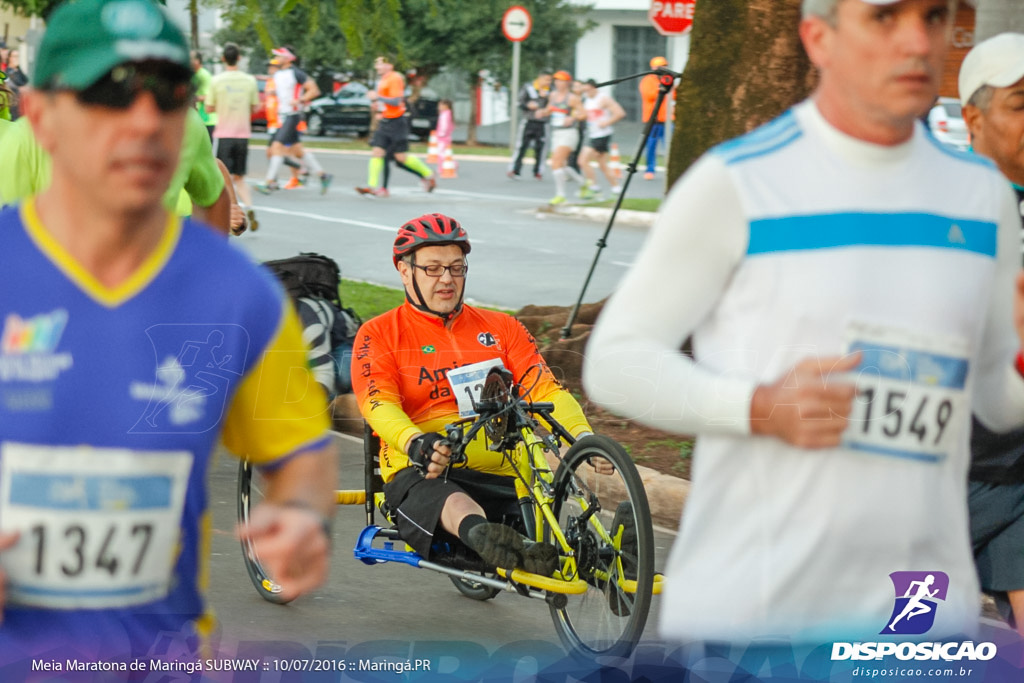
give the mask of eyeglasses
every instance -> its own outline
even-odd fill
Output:
[[[128,109],[139,95],[144,91],[152,94],[158,108],[163,112],[173,112],[188,106],[194,93],[194,89],[190,79],[181,77],[184,72],[175,71],[169,74],[167,70],[141,69],[133,65],[122,65],[115,68],[92,85],[76,93],[76,97],[82,104],[107,107],[114,109]]]
[[[455,278],[464,277],[468,270],[468,264],[463,263],[446,266],[438,264],[434,264],[423,266],[415,264],[411,264],[414,268],[418,268],[424,271],[428,276],[437,278],[440,277],[447,271]]]

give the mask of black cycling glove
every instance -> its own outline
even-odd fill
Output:
[[[444,441],[444,438],[440,434],[431,432],[420,435],[411,441],[409,448],[408,457],[410,462],[421,474],[426,475],[428,467],[431,461],[434,450],[434,445],[440,441]]]

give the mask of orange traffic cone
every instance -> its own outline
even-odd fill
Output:
[[[620,152],[617,143],[611,143],[610,160],[610,167],[616,180],[621,180],[622,174]]]
[[[452,179],[457,178],[457,166],[452,154],[451,149],[447,148],[445,151],[443,161],[441,167],[441,172],[440,177],[444,179]]]
[[[438,145],[436,133],[436,130],[432,130],[429,135],[428,150],[426,162],[429,164],[436,164],[438,161]]]

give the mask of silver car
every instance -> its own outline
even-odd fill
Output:
[[[969,146],[969,137],[967,128],[963,118],[959,101],[953,98],[940,97],[928,114],[928,125],[932,133],[940,142],[961,150],[967,150]]]

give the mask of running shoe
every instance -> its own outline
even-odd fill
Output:
[[[566,202],[566,198],[562,195],[557,195],[549,201],[549,205],[556,206]]]
[[[354,188],[360,195],[367,196],[373,196],[383,198],[389,197],[389,191],[385,188],[359,187]]]
[[[530,573],[549,576],[558,568],[558,553],[555,547],[546,543],[534,543],[509,526],[495,523],[482,523],[472,528],[463,540],[466,545],[477,553],[487,564],[506,569],[521,568]]]
[[[268,181],[270,182],[261,183],[254,186],[255,189],[262,194],[267,195],[271,194],[271,192],[281,189],[276,181]]]
[[[432,175],[431,177],[422,178],[421,181],[424,191],[428,193],[433,192],[437,185],[436,177]]]
[[[534,178],[539,181],[542,181],[543,179],[543,175],[540,173],[534,173]]]
[[[621,189],[621,187],[617,185],[610,187],[610,192],[612,195],[616,195],[620,193]]]
[[[333,179],[333,175],[325,172],[320,174],[320,181],[321,189],[320,194],[325,195]]]
[[[250,208],[246,210],[246,214],[248,225],[249,231],[254,232],[258,230],[259,224],[253,209]]]
[[[623,501],[618,506],[615,513],[610,531],[613,540],[621,532],[619,551],[623,571],[622,578],[635,581],[637,577],[637,569],[638,547],[636,523],[631,502]],[[610,609],[615,614],[622,617],[629,616],[631,609],[626,596],[622,595],[614,583],[609,582],[607,595]]]
[[[506,175],[510,179],[515,180],[519,180],[521,179],[519,174],[514,172],[514,171],[509,170]]]
[[[588,181],[579,189],[578,195],[581,199],[588,200],[594,198],[596,194],[592,186]]]
[[[290,190],[295,189],[299,187],[303,184],[298,178],[293,175],[283,187],[284,190]]]
[[[652,172],[645,172],[644,176],[644,180],[652,180],[655,178],[655,174]]]

